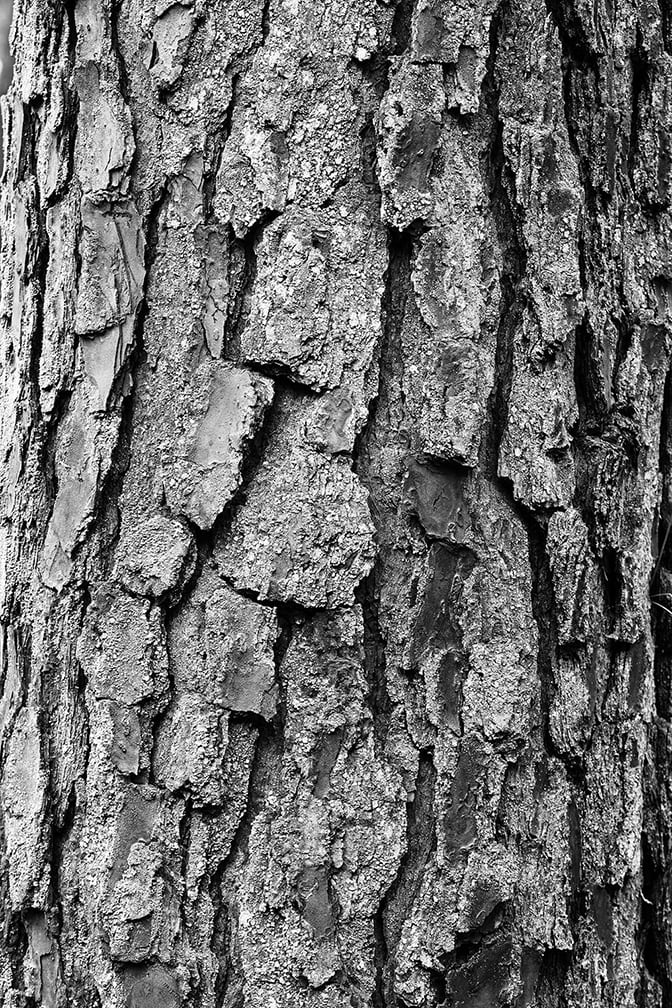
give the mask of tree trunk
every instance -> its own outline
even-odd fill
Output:
[[[8,1008],[333,1008],[662,1007],[672,1004],[672,421],[668,372],[672,342],[671,154],[672,38],[669,6],[575,0],[399,0],[158,0],[20,0],[13,16],[14,79],[4,103],[1,273],[2,609],[0,1002]]]

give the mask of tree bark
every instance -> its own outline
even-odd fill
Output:
[[[672,429],[669,370],[672,333],[671,186],[672,32],[668,5],[574,0],[236,0],[20,0],[13,18],[14,81],[3,103],[4,168],[1,196],[2,693],[0,715],[0,1001],[9,1008],[326,1008],[663,1007],[672,1004]]]

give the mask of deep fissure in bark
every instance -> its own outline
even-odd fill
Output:
[[[434,817],[434,792],[436,781],[436,773],[431,750],[420,750],[418,770],[413,798],[407,805],[407,817],[406,848],[394,880],[382,899],[375,921],[375,929],[378,945],[376,958],[377,972],[376,985],[377,999],[384,1008],[391,1008],[398,1003],[394,987],[393,969],[395,952],[400,940],[402,927],[419,889],[423,872],[431,852],[436,846],[436,831]]]
[[[489,50],[482,90],[482,101],[491,121],[491,132],[481,168],[502,254],[502,268],[500,277],[501,299],[495,358],[495,381],[489,400],[490,426],[483,443],[484,464],[492,476],[496,480],[500,445],[506,423],[512,377],[514,336],[521,322],[525,296],[527,254],[520,233],[520,225],[516,209],[515,179],[505,156],[503,142],[503,125],[499,108],[499,83],[497,79],[496,61],[500,34],[505,31],[508,6],[505,0],[496,9],[489,26]]]

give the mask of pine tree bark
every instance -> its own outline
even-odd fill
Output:
[[[672,1003],[672,422],[669,373],[672,327],[671,191],[672,39],[668,5],[572,0],[338,0],[158,0],[20,0],[13,16],[14,81],[3,103],[4,170],[1,192],[2,694],[0,716],[0,1001],[9,1008],[297,1008],[663,1007]]]

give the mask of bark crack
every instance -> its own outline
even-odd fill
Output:
[[[482,466],[494,481],[498,481],[498,462],[500,446],[507,420],[513,368],[513,350],[515,334],[520,325],[524,306],[527,268],[527,255],[522,237],[519,212],[516,203],[515,179],[504,150],[504,126],[499,107],[500,88],[496,66],[500,34],[504,29],[508,6],[506,2],[498,7],[490,22],[489,35],[489,52],[482,89],[483,102],[491,123],[490,141],[482,169],[489,196],[489,203],[502,255],[502,271],[500,279],[501,297],[495,356],[495,383],[488,402],[489,421],[482,445]]]
[[[434,801],[437,775],[433,759],[433,749],[427,748],[420,751],[414,798],[407,804],[407,825],[406,848],[395,877],[383,897],[374,921],[374,930],[377,944],[376,955],[376,993],[375,1008],[392,1008],[397,1002],[394,986],[394,958],[401,939],[403,925],[417,897],[428,862],[437,846]]]

